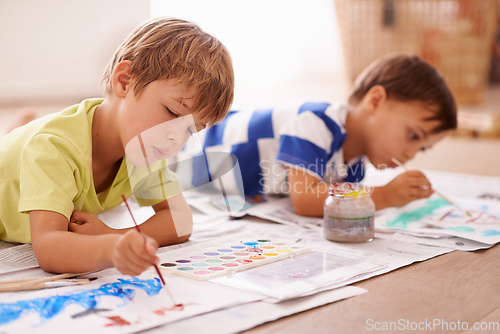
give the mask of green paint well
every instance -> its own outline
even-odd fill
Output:
[[[405,212],[400,214],[394,219],[386,223],[386,227],[393,228],[407,228],[408,224],[412,222],[417,222],[426,216],[433,215],[434,211],[442,207],[451,205],[448,202],[441,198],[432,200],[428,200],[425,205],[421,207],[410,212]]]
[[[467,226],[458,226],[454,227],[450,227],[446,229],[449,230],[457,232],[471,233],[475,233],[476,232],[475,229]]]

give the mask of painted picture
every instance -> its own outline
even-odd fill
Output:
[[[493,201],[482,199],[454,199],[453,202],[457,205],[452,205],[440,197],[434,196],[430,198],[413,202],[408,205],[401,208],[388,210],[375,218],[375,225],[377,230],[384,231],[397,231],[416,235],[437,237],[456,236],[488,244],[495,244],[500,242],[500,203],[497,201]]]
[[[184,318],[211,311],[261,299],[258,295],[208,282],[201,282],[179,277],[165,277],[175,302],[170,297],[166,288],[162,286],[160,280],[151,271],[137,277],[110,276],[96,280],[85,286],[48,289],[26,292],[1,293],[0,298],[0,333],[56,333],[62,330],[73,333],[126,333],[135,332],[158,326]]]

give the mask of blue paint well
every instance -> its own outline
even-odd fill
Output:
[[[56,295],[43,298],[39,298],[11,303],[0,303],[0,325],[14,321],[29,313],[34,312],[38,313],[42,320],[50,319],[57,315],[69,305],[74,304],[80,305],[85,309],[96,308],[102,296],[113,296],[122,299],[125,304],[134,299],[135,295],[135,288],[142,289],[150,296],[158,294],[162,288],[158,278],[147,280],[141,280],[135,276],[129,279],[119,279],[117,282],[101,285],[98,289],[86,290],[80,292],[63,295]]]
[[[257,246],[258,244],[258,242],[245,242],[244,245],[253,246]]]
[[[496,236],[500,235],[500,231],[496,230],[486,230],[484,231],[483,232],[483,236],[489,237],[490,236]]]

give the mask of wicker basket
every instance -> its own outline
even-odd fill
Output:
[[[483,101],[484,92],[487,87],[491,53],[496,21],[496,0],[335,0],[336,8],[348,72],[352,81],[370,62],[387,53],[405,53],[418,55],[436,67],[443,76],[460,104],[476,104]]]

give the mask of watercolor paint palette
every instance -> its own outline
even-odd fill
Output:
[[[190,253],[184,252],[174,256],[162,257],[160,268],[164,272],[203,281],[218,277],[234,274],[236,272],[278,261],[312,251],[309,246],[302,244],[280,240],[259,239],[258,240],[231,242],[224,243],[219,246],[212,246],[205,249],[198,249],[194,252]]]

